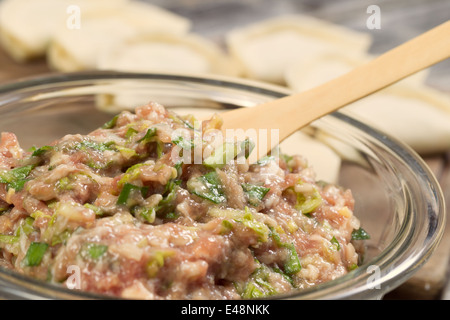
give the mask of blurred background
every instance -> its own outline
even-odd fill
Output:
[[[144,60],[148,56],[149,44],[162,39],[154,36],[138,38],[140,46],[126,40],[122,45],[104,46],[104,42],[121,32],[113,31],[117,24],[111,24],[111,31],[103,26],[100,33],[96,28],[96,23],[105,17],[91,18],[91,24],[84,24],[85,12],[81,11],[81,31],[77,36],[73,31],[70,35],[50,19],[57,10],[49,4],[49,0],[0,0],[0,35],[3,40],[0,49],[0,84],[5,84],[26,77],[42,75],[53,72],[68,72],[95,69],[112,69],[148,72],[156,68],[158,72],[164,72],[164,65],[172,72],[178,68],[190,67],[189,71],[208,72],[271,82],[277,85],[289,86],[294,90],[302,90],[308,81],[319,83],[337,75],[349,66],[353,67],[371,57],[378,55],[448,20],[450,16],[450,1],[446,0],[144,0],[175,15],[170,18],[158,16],[162,30],[171,29],[175,34],[163,40],[179,49],[173,59],[178,59],[183,52],[190,57],[189,63],[179,64],[169,60],[170,55],[160,47],[157,55],[152,56],[153,65]],[[432,67],[406,86],[408,99],[404,101],[402,110],[408,110],[408,106],[417,103],[417,117],[422,123],[412,123],[407,127],[411,130],[399,132],[406,139],[411,138],[412,145],[423,157],[438,178],[450,208],[450,59]],[[448,261],[450,250],[450,238],[447,231],[442,243],[428,263],[409,281],[385,297],[387,299],[449,299],[450,295],[447,291]],[[269,77],[278,71],[270,69],[286,57],[275,56],[290,50],[289,45],[285,48],[276,46],[286,43],[271,36],[280,25],[301,34],[303,43],[308,43],[298,56],[303,58],[303,64],[295,67],[286,61],[289,70],[283,70],[283,75],[291,75],[281,81]],[[55,39],[51,48],[43,54],[36,53],[31,47],[42,45],[30,42],[30,49],[19,41],[20,37],[37,39],[46,32],[54,38],[43,40],[43,44]],[[147,19],[143,10],[137,10],[119,23],[147,28],[153,18]],[[269,36],[257,44],[264,48],[260,54],[254,55],[255,61],[245,61],[247,51],[241,48],[252,48],[252,41],[265,34]],[[299,19],[299,24],[279,22],[270,24],[270,20],[295,14],[318,19],[313,21]],[[324,52],[316,40],[320,39],[339,48],[339,42],[348,42],[347,49]],[[24,5],[34,6],[40,1],[49,6],[41,11],[33,9],[26,15],[15,2]],[[392,112],[392,123],[399,123],[406,114]],[[92,58],[94,49],[103,46],[102,59]],[[255,70],[266,61],[276,61],[273,65],[266,64],[265,70]],[[376,28],[368,27],[373,18],[378,18]],[[378,16],[372,16],[378,12],[367,10],[374,7],[379,10]],[[380,121],[387,120],[386,114],[381,114]],[[73,12],[64,12],[65,18]],[[66,2],[75,4],[78,0]],[[188,54],[187,49],[194,50]]]
[[[450,1],[444,0],[153,0],[152,0],[145,1],[168,9],[187,17],[193,21],[193,31],[219,42],[223,41],[224,36],[230,29],[277,16],[294,13],[305,14],[338,24],[361,32],[370,33],[373,42],[369,49],[369,53],[380,54],[450,19]],[[445,61],[431,68],[431,76],[426,80],[429,84],[444,90],[450,91],[450,61]],[[366,11],[370,5],[377,5],[381,10],[381,29],[368,30],[366,23],[370,15]]]

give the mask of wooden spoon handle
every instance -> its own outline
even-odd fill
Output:
[[[224,129],[239,129],[243,130],[254,129],[279,130],[279,141],[283,140],[299,129],[319,118],[396,82],[417,72],[450,57],[450,20],[431,30],[387,52],[368,63],[357,68],[342,76],[310,90],[279,99],[251,108],[243,108],[223,113]],[[269,152],[275,145],[277,141],[268,144],[265,151]],[[261,150],[257,153],[261,154]]]

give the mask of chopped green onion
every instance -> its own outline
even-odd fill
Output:
[[[278,233],[275,231],[273,227],[270,227],[270,231],[271,231],[270,235],[274,240],[277,245],[281,247],[285,246],[285,243],[282,242],[280,237]]]
[[[245,139],[241,144],[241,154],[242,152],[247,160],[248,158],[255,147],[255,143],[250,139]]]
[[[273,161],[275,161],[275,157],[273,156],[265,156],[263,157],[257,161],[257,164],[261,166],[264,166],[268,164]]]
[[[281,153],[280,156],[286,163],[286,164],[295,158],[292,156]]]
[[[2,203],[4,204],[0,204],[0,216],[6,213],[10,208],[8,204],[6,203]]]
[[[82,247],[80,253],[83,258],[89,258],[95,260],[99,259],[101,257],[107,252],[108,248],[108,246],[94,243],[85,243]]]
[[[233,228],[233,224],[228,220],[223,220],[222,223],[222,227],[220,233],[221,235],[226,234],[230,232]]]
[[[217,173],[213,171],[202,176],[195,178],[190,179],[187,183],[187,187],[189,192],[209,201],[218,204],[226,201],[226,197],[224,192],[224,188]]]
[[[156,146],[157,155],[157,159],[159,159],[163,156],[164,150],[164,143],[160,141],[157,141]]]
[[[295,244],[282,242],[280,237],[278,233],[272,228],[270,228],[271,233],[270,234],[270,235],[274,240],[277,245],[288,249],[288,258],[284,265],[284,273],[290,276],[300,271],[301,269],[301,264],[296,250],[294,245]]]
[[[129,139],[130,138],[139,132],[135,129],[130,127],[130,129],[129,127],[125,135],[125,138]]]
[[[235,221],[241,223],[246,227],[254,231],[258,235],[259,241],[263,242],[267,242],[270,234],[270,230],[268,226],[264,223],[260,221],[256,220],[249,208],[245,206],[245,210],[235,209],[222,209],[218,207],[213,207],[208,210],[208,215],[218,218],[223,218]]]
[[[10,235],[1,235],[0,233],[0,243],[7,244],[13,244],[18,242],[19,241],[19,237],[18,235],[14,236]]]
[[[38,210],[34,212],[30,215],[33,219],[46,218],[51,219],[52,217],[52,215],[47,214],[40,210]]]
[[[49,245],[46,243],[32,242],[29,247],[23,262],[25,266],[29,266],[31,267],[40,265],[41,262],[46,252]]]
[[[279,274],[283,276],[283,278],[287,281],[293,286],[295,286],[294,282],[291,276],[285,273],[284,271],[277,267],[273,267],[273,270],[274,272]]]
[[[114,145],[116,144],[112,141],[106,142],[100,142],[89,140],[84,140],[75,144],[74,149],[79,150],[83,150],[90,149],[102,152],[104,151],[111,150],[109,151],[114,150],[113,144]]]
[[[192,140],[187,140],[183,137],[181,136],[179,136],[173,140],[172,139],[172,143],[181,147],[182,149],[189,150],[194,148],[194,141]]]
[[[314,192],[314,194],[310,196],[306,196],[300,193],[297,194],[297,203],[295,206],[296,209],[304,214],[308,214],[313,212],[316,209],[322,204],[322,198],[318,192]]]
[[[156,213],[156,209],[154,208],[149,208],[138,206],[137,206],[132,209],[132,213],[136,216],[140,216],[141,217],[146,221],[150,223],[152,223],[155,221]]]
[[[185,164],[181,161],[179,162],[176,164],[175,164],[174,168],[176,169],[177,173],[177,178],[181,176],[182,174],[183,168],[183,164]]]
[[[252,230],[259,236],[259,240],[263,242],[267,242],[270,234],[270,230],[267,225],[262,222],[259,221],[254,218],[249,208],[245,207],[244,215],[242,219],[240,220],[235,220],[242,223],[246,226],[246,227],[251,229]]]
[[[295,195],[296,201],[295,206],[294,204],[295,209],[302,213],[302,214],[307,215],[313,212],[322,204],[323,200],[318,190],[315,186],[311,185],[311,189],[305,192],[296,192],[295,187],[291,187],[285,190]],[[299,181],[300,186],[304,182]]]
[[[102,216],[104,213],[100,207],[99,209],[99,207],[89,203],[85,203],[83,206],[86,208],[90,209],[94,212],[96,216]]]
[[[154,140],[154,138],[157,134],[157,129],[154,127],[150,128],[149,128],[144,136],[144,137],[137,141],[140,142],[138,143],[143,142],[144,144],[155,141]]]
[[[166,184],[164,193],[163,194],[163,198],[158,204],[156,208],[156,212],[157,216],[161,218],[172,219],[177,218],[178,214],[175,214],[175,202],[177,195],[177,191],[178,187],[181,183],[181,180],[175,180],[171,180]]]
[[[105,163],[101,161],[99,161],[87,160],[89,161],[85,164],[88,166],[93,169],[99,169],[97,170],[104,169],[108,168],[112,161],[109,161]]]
[[[33,157],[42,155],[43,154],[46,152],[54,149],[54,147],[50,146],[44,146],[37,149],[34,149],[33,153],[32,154]]]
[[[190,129],[195,130],[194,126],[187,120],[181,119],[183,123],[186,127]],[[194,117],[193,122],[197,121],[196,120]]]
[[[243,285],[235,284],[237,290],[240,294],[242,298],[246,299],[250,299],[267,297],[272,295],[277,294],[277,292],[273,285],[269,282],[270,270],[267,266],[262,266],[258,268],[253,272],[248,281],[246,281]]]
[[[242,187],[248,198],[249,203],[253,206],[258,206],[266,195],[270,190],[270,188],[268,188],[261,186],[250,184],[242,184]]]
[[[136,191],[141,193],[141,194],[144,198],[148,190],[148,188],[146,187],[140,187],[129,183],[125,183],[119,196],[117,202],[117,204],[122,205],[126,205],[130,207],[133,205],[132,202],[133,199],[131,199],[130,195]]]
[[[134,149],[118,146],[116,146],[116,148],[124,158],[128,159],[132,159],[130,158],[137,156],[137,154],[135,150]]]
[[[69,177],[66,176],[58,180],[56,184],[56,189],[59,191],[65,191],[70,190],[74,187],[73,186],[69,178]]]
[[[332,245],[333,248],[337,251],[341,250],[339,249],[341,248],[339,243],[337,239],[333,236],[331,240],[330,241]]]
[[[155,277],[160,269],[164,266],[165,260],[166,258],[170,257],[175,253],[172,251],[156,251],[147,263],[146,269],[148,277],[151,278]]]
[[[231,161],[236,158],[238,151],[236,143],[225,143],[216,148],[213,152],[211,156],[210,156],[204,160],[204,165],[213,168],[221,168]]]
[[[352,231],[351,238],[353,240],[365,240],[370,239],[370,236],[364,229],[360,228],[358,229],[356,231],[356,229]]]
[[[169,118],[173,120],[174,122],[178,124],[182,124],[186,126],[186,127],[190,129],[195,130],[194,126],[192,125],[199,121],[191,114],[181,117],[171,112],[170,114],[169,112]],[[188,118],[189,119],[184,119],[184,118]]]
[[[102,126],[103,129],[111,129],[115,127],[116,126],[119,115],[114,116],[110,121],[109,121]]]
[[[296,250],[294,245],[292,244],[286,244],[285,246],[288,250],[288,258],[284,265],[284,270],[286,274],[291,275],[298,273],[301,269],[301,264]]]
[[[358,268],[358,264],[354,263],[355,264],[351,264],[348,268],[348,271],[350,271],[354,270]]]
[[[150,164],[141,163],[137,163],[139,164],[134,165],[127,169],[125,173],[118,183],[119,186],[134,180],[138,178],[140,174],[140,169],[142,166],[146,166]]]
[[[280,156],[284,161],[286,164],[288,171],[291,172],[293,171],[293,167],[290,164],[290,160],[291,162],[294,158],[295,157],[284,154],[280,154]]]
[[[8,188],[12,188],[17,191],[18,191],[22,190],[25,184],[28,180],[27,178],[30,173],[33,169],[35,165],[29,165],[27,166],[15,168],[11,170],[3,170],[0,174],[0,183],[6,183]]]
[[[54,246],[58,244],[63,243],[65,244],[70,237],[72,232],[70,230],[66,230],[61,233],[53,236],[51,241],[51,245]]]
[[[26,217],[21,223],[19,227],[16,231],[16,236],[20,236],[22,233],[26,235],[28,235],[34,231],[35,230],[33,226],[33,224],[35,220],[31,217]]]

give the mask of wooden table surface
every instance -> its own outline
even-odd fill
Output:
[[[181,1],[155,0],[151,2],[162,6],[191,18],[194,23],[193,30],[215,40],[221,41],[221,35],[231,27],[239,25],[278,14],[295,11],[305,13],[359,30],[367,31],[365,23],[367,17],[366,8],[375,2],[382,10],[382,29],[371,31],[374,41],[371,51],[375,54],[385,51],[426,30],[450,18],[450,0],[410,0],[406,1],[392,0],[341,0],[337,1],[315,0],[282,1],[272,0],[253,0],[248,2],[239,0],[185,0]],[[444,237],[435,253],[430,259],[409,281],[385,296],[385,299],[450,299],[450,291],[447,287],[448,264],[450,252],[450,223],[449,221]],[[24,65],[14,63],[0,48],[0,85],[24,77],[44,74],[50,72],[44,59]],[[450,208],[450,149],[449,152],[423,157],[440,182],[445,196],[447,208]],[[450,61],[446,61],[432,68],[427,84],[450,94]],[[259,9],[255,11],[255,2]]]

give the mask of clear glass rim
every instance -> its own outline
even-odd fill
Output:
[[[372,285],[381,284],[385,291],[398,285],[399,281],[405,278],[405,273],[411,275],[426,262],[439,243],[444,231],[445,223],[445,204],[442,191],[435,177],[422,158],[408,146],[384,133],[367,125],[347,114],[339,111],[326,116],[348,125],[369,136],[408,165],[411,171],[422,173],[415,176],[420,185],[427,186],[427,192],[433,200],[433,204],[428,204],[427,219],[433,224],[426,230],[420,230],[425,236],[424,245],[419,252],[414,252],[397,266],[395,272],[388,272],[384,274]],[[279,98],[290,94],[289,90],[283,87],[250,80],[219,76],[205,76],[174,74],[153,74],[101,71],[94,72],[58,73],[22,79],[17,81],[0,85],[0,107],[2,103],[1,96],[22,90],[47,85],[58,85],[81,82],[108,80],[158,80],[194,83],[263,94],[275,98]],[[339,299],[348,298],[363,293],[371,276],[365,269],[360,267],[343,276],[311,288],[290,294],[276,297],[282,299]],[[31,286],[37,297],[44,293],[47,297],[61,296],[73,299],[114,299],[116,298],[93,293],[76,291],[39,281],[10,270],[0,268],[0,275],[7,281],[13,284]],[[417,226],[410,227],[416,221],[414,212],[408,212],[401,226],[402,231],[397,234],[394,239],[377,257],[370,262],[387,268],[405,257],[392,255],[393,252],[399,252],[411,245],[412,233],[417,232]],[[34,297],[32,292],[29,297]]]

